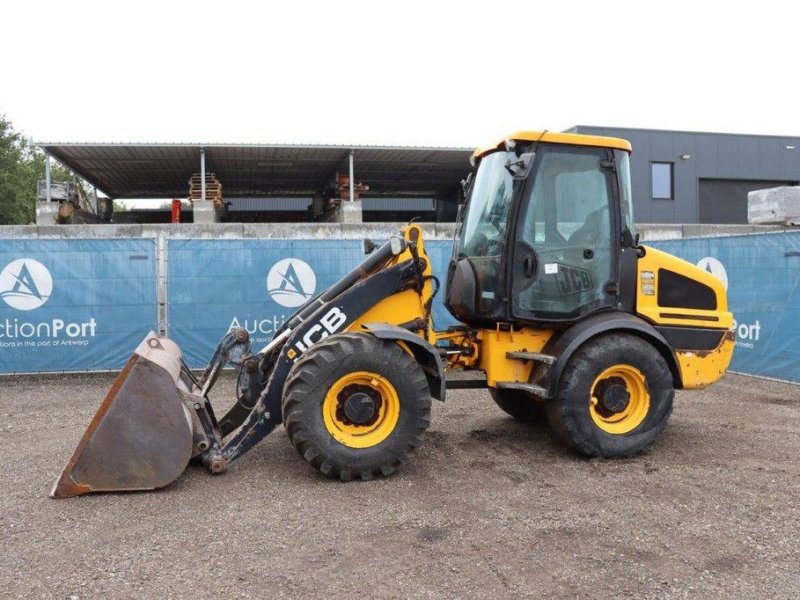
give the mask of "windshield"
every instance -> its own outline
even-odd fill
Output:
[[[484,157],[481,161],[466,205],[458,250],[459,256],[476,257],[499,256],[502,252],[509,212],[511,207],[513,190],[513,178],[505,167],[508,160],[517,158],[514,153],[498,151]]]

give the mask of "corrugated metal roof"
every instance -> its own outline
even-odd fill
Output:
[[[336,173],[347,173],[350,150],[354,151],[355,179],[371,187],[368,196],[430,196],[453,193],[469,169],[469,158],[473,149],[445,148],[354,146],[198,144],[128,144],[40,143],[41,148],[112,198],[159,198],[188,196],[188,178],[200,169],[200,150],[205,150],[207,172],[216,174],[223,187],[223,195],[228,198],[237,197],[312,195],[320,192],[333,181]]]

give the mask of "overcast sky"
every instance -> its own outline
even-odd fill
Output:
[[[0,110],[23,132],[39,141],[107,141],[382,144],[475,147],[518,129],[561,130],[576,124],[800,135],[798,67],[800,24],[792,2],[680,2],[571,1],[527,2],[346,1],[218,2],[22,1],[3,2],[0,42]]]

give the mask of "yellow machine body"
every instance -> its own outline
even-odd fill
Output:
[[[646,245],[637,265],[636,315],[656,326],[673,326],[682,328],[717,329],[725,333],[715,349],[672,348],[677,370],[676,387],[683,389],[700,389],[712,384],[724,375],[731,361],[734,349],[733,316],[728,310],[726,291],[721,281],[710,273],[686,261]],[[425,329],[419,332],[431,343],[458,340],[458,344],[472,344],[473,352],[467,356],[461,355],[450,361],[450,368],[478,369],[485,372],[488,386],[493,388],[499,382],[529,382],[534,365],[528,360],[508,358],[510,352],[542,352],[553,336],[562,333],[562,329],[499,324],[494,329],[477,328],[468,340],[463,333],[435,332],[429,320]],[[408,289],[387,297],[355,320],[346,330],[353,332],[362,331],[365,324],[379,322],[398,324],[424,319],[433,291],[431,280],[426,278],[422,295]],[[678,274],[709,289],[715,300],[714,309],[679,308],[658,304],[661,274],[667,271]],[[429,277],[433,274],[430,260],[425,251],[421,226],[411,224],[400,231],[405,239],[417,243],[418,254],[425,262],[424,276]],[[407,249],[389,263],[396,264],[412,259]],[[598,145],[610,138],[598,138]]]
[[[677,389],[701,389],[719,380],[725,373],[731,361],[735,345],[735,336],[733,332],[733,315],[728,311],[726,291],[721,281],[710,273],[686,261],[651,247],[644,247],[644,256],[638,259],[635,315],[656,326],[675,326],[684,329],[720,330],[721,340],[714,349],[672,348],[678,373],[675,382]],[[562,330],[524,326],[516,329],[507,324],[504,328],[478,329],[476,333],[476,352],[466,360],[460,357],[456,363],[458,367],[477,368],[485,371],[488,387],[495,387],[497,382],[527,382],[531,380],[532,362],[508,358],[508,353],[523,352],[542,352],[551,338]],[[676,308],[658,303],[659,274],[665,271],[677,273],[710,289],[716,301],[715,309]],[[443,341],[451,338],[447,333],[439,336]]]

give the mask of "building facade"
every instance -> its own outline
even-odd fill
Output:
[[[605,127],[597,126],[575,126],[569,132],[618,137],[629,140],[632,144],[631,171],[635,217],[640,223],[691,223],[730,224],[747,223],[747,195],[749,191],[787,185],[797,185],[800,181],[800,137],[765,136]]]

